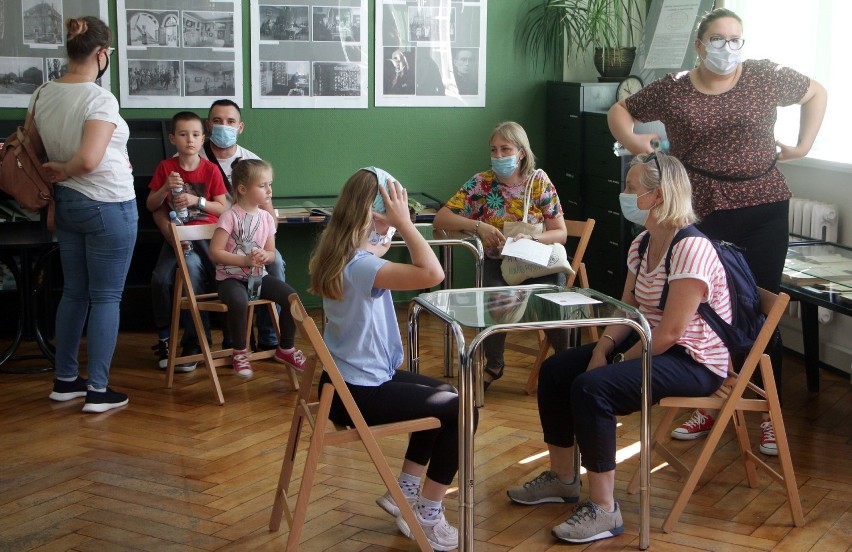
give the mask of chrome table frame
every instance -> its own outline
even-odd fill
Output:
[[[555,328],[573,328],[608,325],[625,325],[635,330],[639,336],[643,353],[642,367],[640,445],[640,535],[639,549],[646,550],[650,544],[650,438],[652,345],[650,327],[644,317],[636,311],[637,318],[611,317],[497,324],[478,330],[469,347],[465,347],[465,339],[461,325],[445,312],[420,297],[415,297],[410,305],[408,318],[409,358],[409,370],[419,371],[419,317],[423,309],[442,320],[452,331],[456,339],[459,368],[459,394],[460,398],[459,421],[459,552],[472,552],[474,548],[473,530],[474,450],[474,391],[477,406],[483,406],[484,391],[481,365],[474,365],[474,358],[478,348],[485,338],[493,334],[527,330],[539,330]],[[546,285],[501,287],[446,290],[437,293],[449,294],[476,291],[509,291],[528,290],[532,292],[545,292],[566,291],[572,289]],[[590,289],[586,289],[590,296],[607,304],[630,310],[634,309],[608,296]]]

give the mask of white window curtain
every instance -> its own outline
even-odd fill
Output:
[[[790,67],[820,82],[828,91],[829,100],[825,119],[816,141],[808,157],[847,164],[852,163],[852,156],[848,142],[848,129],[852,119],[852,105],[847,100],[845,91],[852,89],[852,72],[849,61],[850,39],[849,23],[852,19],[852,0],[726,0],[716,3],[736,12],[743,19],[744,58],[767,59]],[[784,143],[796,144],[799,126],[799,106],[779,109],[776,138]]]

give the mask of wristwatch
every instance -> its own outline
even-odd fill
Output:
[[[197,202],[198,209],[203,211],[205,208],[207,203],[205,198],[200,196],[199,195],[198,204]]]
[[[617,354],[613,356],[612,363],[614,364],[622,362],[626,359],[623,353],[617,353]]]

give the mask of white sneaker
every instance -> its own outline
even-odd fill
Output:
[[[390,493],[386,491],[386,494],[376,499],[376,504],[382,508],[387,513],[396,518],[401,515],[398,507]],[[406,497],[406,500],[412,509],[413,509],[417,501],[417,495],[414,496]]]
[[[458,548],[458,530],[447,522],[443,510],[437,518],[433,520],[424,520],[415,509],[415,517],[423,529],[429,543],[432,548],[437,551],[450,551]],[[401,516],[396,519],[397,526],[402,533],[407,537],[413,539],[412,533],[408,525]]]

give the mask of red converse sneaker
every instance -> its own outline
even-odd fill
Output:
[[[232,364],[235,374],[240,377],[248,379],[253,376],[253,371],[248,356],[248,351],[245,349],[241,350],[234,350]]]
[[[281,363],[288,365],[300,372],[304,370],[306,359],[301,350],[294,348],[287,350],[278,347],[274,355],[274,360]]]
[[[707,412],[702,409],[696,409],[693,414],[692,417],[683,424],[671,432],[671,437],[680,440],[692,440],[706,436],[712,428],[714,424],[714,420]]]
[[[761,438],[759,448],[760,452],[766,455],[777,456],[778,452],[774,429],[771,420],[765,420],[760,424],[761,430]]]

